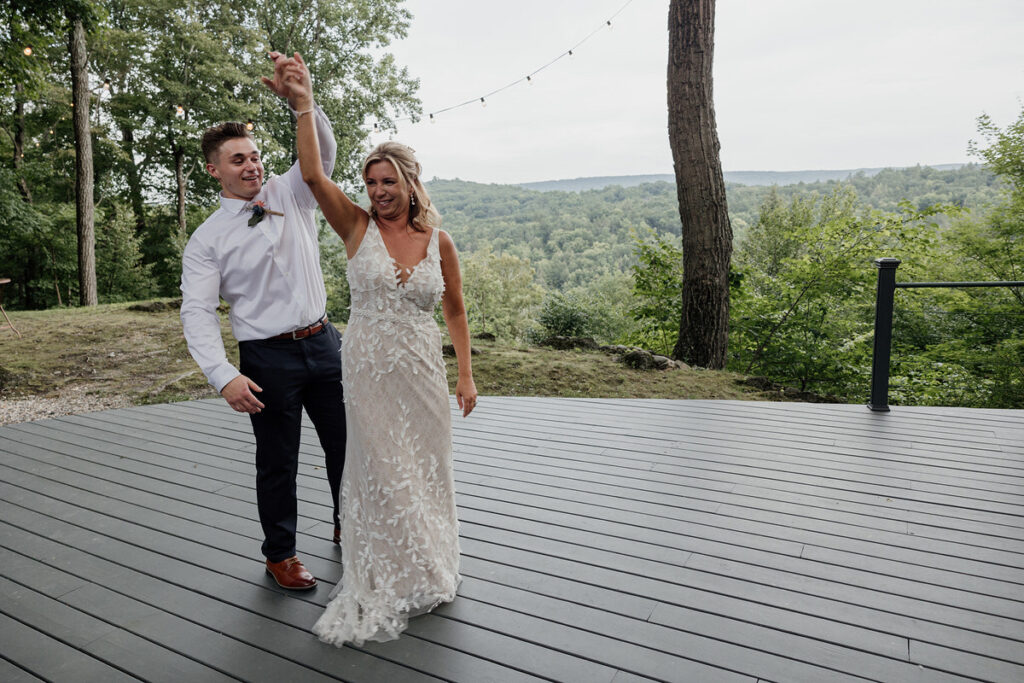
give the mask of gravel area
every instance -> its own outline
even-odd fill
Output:
[[[58,397],[13,399],[0,399],[0,425],[57,417],[72,414],[79,414],[129,406],[133,404],[128,396],[115,396],[99,397],[89,394],[85,386],[71,386],[62,391]]]

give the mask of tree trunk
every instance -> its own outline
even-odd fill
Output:
[[[78,243],[79,296],[81,305],[94,307],[98,302],[95,264],[94,189],[93,162],[89,116],[89,97],[85,32],[82,20],[69,16],[72,26],[69,35],[69,48],[71,67],[73,107],[73,121],[76,155],[76,216]]]
[[[732,234],[728,215],[713,103],[712,72],[715,0],[671,0],[669,13],[668,122],[670,144],[672,149],[682,230],[683,264],[682,313],[678,338],[672,356],[693,365],[718,369],[725,366],[728,337],[729,301],[729,270],[732,247]]]
[[[134,130],[131,126],[125,124],[121,126],[122,142],[122,149],[127,156],[126,169],[126,177],[129,189],[129,194],[135,221],[135,234],[140,237],[144,234],[146,226],[144,206],[139,170],[135,163],[134,152]]]
[[[14,153],[13,166],[18,179],[17,183],[19,192],[26,203],[31,203],[32,199],[29,188],[25,179],[20,173],[23,162],[24,150],[25,119],[24,114],[24,103],[21,98],[24,86],[20,83],[15,83],[15,90],[14,142]]]
[[[184,149],[179,146],[175,146],[173,154],[174,158],[176,184],[177,186],[177,208],[178,230],[179,238],[183,240],[187,233],[185,206],[186,208],[186,176],[184,170],[184,162],[185,154]]]

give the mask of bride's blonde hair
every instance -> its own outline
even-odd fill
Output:
[[[420,180],[422,169],[411,148],[398,142],[388,141],[379,144],[373,149],[364,161],[362,167],[362,176],[365,183],[369,169],[372,164],[385,161],[391,163],[395,169],[404,188],[410,188],[412,197],[409,209],[409,216],[414,229],[423,232],[428,228],[438,228],[441,223],[441,216],[433,205],[425,188]],[[371,206],[370,213],[376,220],[376,211]]]

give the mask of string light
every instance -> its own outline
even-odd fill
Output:
[[[248,119],[245,125],[245,126],[248,132],[254,130],[255,125],[252,119]]]
[[[31,56],[33,53],[33,49],[31,45],[26,45],[23,49],[23,54],[26,56]]]
[[[463,107],[478,100],[482,107],[486,107],[486,98],[499,93],[523,82],[533,85],[533,76],[550,67],[561,59],[570,56],[574,56],[574,51],[586,42],[599,31],[605,29],[612,30],[612,20],[632,4],[633,0],[628,0],[612,16],[586,36],[566,52],[562,52],[558,56],[529,74],[515,81],[477,98],[473,98],[429,113],[429,119],[432,124],[436,121],[435,115]],[[373,123],[373,134],[382,132],[378,121]],[[411,117],[403,117],[394,121],[416,121]]]
[[[185,110],[182,105],[177,105],[176,108],[176,116],[180,118],[183,118],[185,114]]]
[[[109,78],[105,78],[103,84],[103,89],[109,91],[111,87],[111,83]]]

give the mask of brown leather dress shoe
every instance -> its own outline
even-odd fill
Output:
[[[314,588],[317,582],[311,573],[306,569],[298,558],[294,556],[279,562],[273,563],[268,560],[266,564],[266,572],[271,575],[282,588],[293,590],[306,590]]]
[[[333,539],[334,544],[340,545],[341,535],[341,528],[340,524],[335,524],[334,530]]]

